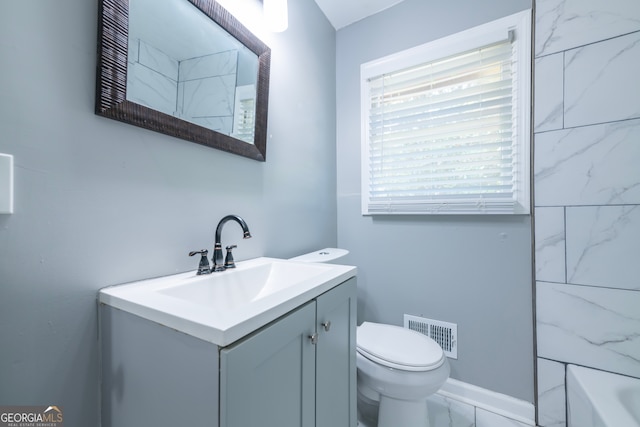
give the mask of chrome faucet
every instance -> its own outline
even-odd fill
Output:
[[[219,271],[223,271],[227,268],[232,268],[236,266],[233,264],[233,260],[231,257],[231,261],[226,267],[225,264],[224,257],[222,251],[221,239],[222,229],[225,223],[230,220],[234,220],[242,227],[243,233],[243,238],[247,239],[252,237],[245,221],[240,217],[236,215],[227,215],[221,219],[217,226],[215,234],[215,239],[214,252],[212,258],[213,266],[212,271],[218,272]]]

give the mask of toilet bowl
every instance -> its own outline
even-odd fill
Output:
[[[441,348],[434,340],[418,332],[397,326],[367,322],[357,328],[356,341],[357,392],[358,418],[371,427],[429,427],[426,399],[440,389],[449,376],[450,370],[448,361]],[[340,262],[349,252],[343,249],[333,248],[327,248],[293,258],[289,260],[300,262]]]
[[[377,418],[377,427],[396,427],[400,426],[429,427],[426,399],[440,389],[449,376],[450,370],[448,361],[440,346],[430,338],[417,332],[397,326],[365,322],[357,328],[357,350],[356,357],[358,389],[358,405],[361,416],[371,423]]]

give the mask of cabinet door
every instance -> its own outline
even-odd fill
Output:
[[[316,364],[316,427],[353,427],[357,426],[356,403],[356,358],[355,354],[356,344],[356,280],[352,278],[343,284],[322,295],[317,298],[317,322],[318,338]]]
[[[315,333],[315,302],[310,302],[256,333],[236,344],[221,350],[220,359],[220,427],[313,427],[315,423],[315,346],[309,337]]]

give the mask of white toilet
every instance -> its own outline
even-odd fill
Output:
[[[429,427],[426,399],[440,388],[449,376],[450,370],[448,361],[441,348],[434,340],[418,332],[397,326],[364,322],[357,330],[358,407],[361,418],[366,422],[374,423],[377,417],[377,427]]]
[[[432,339],[418,332],[398,326],[365,322],[357,328],[356,340],[357,344],[356,360],[357,372],[358,405],[359,417],[367,427],[422,427],[429,427],[426,399],[440,389],[449,376],[450,370],[448,361],[441,347]],[[326,248],[319,251],[299,256],[291,259],[302,262],[337,262],[348,254],[348,250],[333,248]]]

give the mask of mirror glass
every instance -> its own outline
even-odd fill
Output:
[[[127,100],[140,104],[204,127],[253,144],[256,91],[258,68],[258,56],[233,37],[229,33],[187,1],[171,0],[129,0],[129,14]]]
[[[105,116],[216,148],[264,161],[266,152],[266,128],[270,50],[213,0],[102,0],[100,14],[100,48],[96,113]]]

